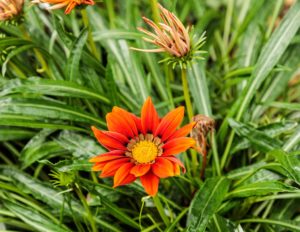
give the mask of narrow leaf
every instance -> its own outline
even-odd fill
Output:
[[[196,194],[194,198],[191,203],[190,208],[188,215],[187,231],[192,232],[205,232],[206,228],[209,221],[213,215],[217,211],[223,200],[228,190],[230,182],[229,180],[223,177],[217,177],[211,178],[206,180],[206,181],[201,188]]]

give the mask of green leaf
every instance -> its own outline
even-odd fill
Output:
[[[259,127],[256,129],[264,133],[273,138],[282,134],[290,132],[293,129],[298,125],[296,122],[283,121],[281,122],[271,123],[267,125],[260,127]],[[246,136],[245,138],[240,139],[231,150],[231,154],[233,154],[240,150],[246,149],[250,147],[252,145],[251,144]]]
[[[14,94],[36,94],[52,96],[59,96],[77,98],[82,98],[96,100],[108,104],[110,103],[110,100],[106,97],[93,90],[73,82],[60,80],[52,80],[42,79],[38,77],[32,77],[25,80],[15,79],[4,82],[2,88],[4,89],[0,92],[0,96],[4,96]]]
[[[36,117],[19,115],[9,114],[2,114],[1,112],[0,117],[0,125],[15,126],[21,127],[36,128],[40,128],[59,129],[73,130],[80,131],[85,131],[85,130],[79,127],[62,124],[54,122],[50,123],[48,122],[42,121]]]
[[[277,140],[272,138],[268,135],[267,134],[257,130],[254,128],[250,126],[232,119],[228,119],[230,125],[235,131],[238,135],[246,139],[258,150],[263,152],[267,152],[274,149],[279,148],[281,147],[281,143]]]
[[[295,145],[299,144],[300,140],[300,126],[298,127],[297,127],[295,131],[291,136],[285,143],[283,147],[283,150],[287,152],[288,151],[292,150],[293,149]]]
[[[8,201],[5,201],[3,205],[19,218],[27,224],[31,226],[37,230],[37,231],[46,232],[69,232],[72,230],[67,229],[65,226],[57,225],[48,219],[37,212],[31,209]]]
[[[224,218],[217,214],[214,214],[209,224],[209,227],[210,231],[217,232],[233,232],[237,231],[235,229],[236,227],[233,222],[225,218]]]
[[[300,105],[299,103],[295,103],[281,102],[270,102],[265,104],[266,106],[270,106],[272,107],[284,109],[292,111],[299,111],[300,109]]]
[[[296,156],[290,155],[281,150],[273,150],[275,151],[271,151],[269,154],[274,156],[279,162],[282,166],[288,173],[290,177],[291,178],[297,183],[300,185],[300,161]]]
[[[0,113],[5,114],[13,114],[31,116],[45,118],[67,120],[80,122],[84,122],[90,124],[99,124],[106,125],[103,121],[77,108],[72,107],[65,104],[59,103],[53,101],[37,99],[30,99],[22,98],[24,99],[9,98],[5,98],[0,100]]]
[[[80,77],[79,72],[80,60],[83,48],[84,48],[87,39],[88,33],[88,29],[86,28],[80,33],[79,37],[75,40],[71,49],[71,54],[69,58],[68,57],[67,72],[67,78],[72,82],[78,82]]]
[[[195,231],[199,232],[206,231],[207,224],[213,215],[217,211],[223,200],[228,190],[230,182],[229,180],[223,177],[215,177],[213,178],[207,179],[201,188],[196,194],[194,198],[191,203],[190,208],[188,215],[187,231],[191,232]]]
[[[56,171],[61,172],[81,171],[83,171],[90,172],[93,165],[92,163],[88,162],[88,160],[62,160],[54,164],[47,160],[42,160],[38,162],[44,164],[49,165],[55,169]]]
[[[204,70],[204,65],[199,62],[194,64],[188,70],[188,77],[189,85],[195,103],[198,113],[203,114],[207,116],[212,116],[211,104],[209,98],[208,87]]]
[[[9,127],[11,128],[5,127],[0,127],[0,140],[1,142],[6,141],[14,141],[27,139],[32,137],[36,132],[30,130],[15,128]]]
[[[245,197],[256,196],[271,194],[278,192],[296,192],[297,190],[298,189],[278,181],[265,181],[263,182],[259,182],[241,186],[228,193],[227,198]]]
[[[289,229],[289,231],[298,232],[300,232],[300,227],[295,221],[287,220],[274,220],[270,219],[256,218],[248,218],[250,219],[245,219],[238,221],[241,223],[258,223],[269,224],[273,226],[276,225],[280,226],[284,228]]]
[[[45,203],[54,209],[60,209],[64,206],[64,212],[70,216],[75,216],[79,220],[83,221],[87,217],[87,213],[84,209],[76,200],[72,199],[70,200],[70,204],[72,207],[72,209],[66,206],[64,196],[57,191],[52,188],[47,184],[41,181],[37,180],[29,175],[15,168],[3,165],[0,165],[0,173],[13,181],[19,190],[33,195],[37,199]],[[97,217],[94,218],[97,224],[110,231],[121,232],[116,227]]]
[[[92,157],[106,152],[106,150],[100,146],[99,142],[95,139],[88,136],[83,135],[69,131],[62,131],[59,136],[56,140],[61,146],[62,147],[72,153],[73,157],[86,159],[87,160]]]
[[[269,40],[263,48],[253,72],[252,75],[240,97],[238,102],[239,108],[236,117],[237,120],[240,120],[243,114],[257,90],[261,85],[276,64],[279,60],[294,36],[298,30],[300,26],[300,2],[296,2],[291,9],[287,13],[282,21],[279,26],[272,35]]]

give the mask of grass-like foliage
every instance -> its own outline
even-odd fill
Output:
[[[154,45],[144,41],[137,27],[148,28],[142,20],[142,16],[159,21],[159,11],[156,0],[103,0],[92,6],[78,6],[67,16],[62,9],[50,11],[45,10],[45,5],[26,2],[21,16],[0,24],[0,231],[40,231],[44,232],[89,231],[138,231],[243,232],[273,232],[300,231],[300,125],[300,1],[266,0],[197,0],[159,1],[164,7],[175,14],[187,26],[193,27],[193,36],[199,39],[204,32],[206,41],[202,47],[201,60],[195,59],[183,70],[178,64],[175,68],[160,60],[176,61],[167,54],[135,51],[129,48],[155,49]],[[189,114],[184,116],[184,124],[189,123],[192,115],[204,115],[215,122],[206,134],[198,134],[202,139],[202,151],[189,150],[176,156],[185,164],[186,173],[179,176],[161,179],[157,196],[153,197],[147,196],[139,180],[129,185],[113,188],[112,178],[98,178],[98,172],[92,172],[89,159],[107,151],[96,140],[91,130],[91,126],[107,130],[105,117],[116,105],[139,116],[143,102],[150,96],[161,117],[177,106],[186,106]]]

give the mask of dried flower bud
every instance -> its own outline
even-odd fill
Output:
[[[199,115],[195,115],[192,119],[195,123],[196,121],[196,126],[194,127],[194,131],[197,131],[205,135],[203,136],[206,136],[209,131],[213,130],[215,126],[215,120],[205,115],[197,114]]]
[[[178,64],[182,68],[186,68],[187,64],[194,59],[202,59],[204,58],[200,55],[207,52],[199,50],[203,45],[205,41],[205,37],[203,33],[199,40],[195,44],[193,41],[191,30],[189,27],[185,28],[181,21],[172,13],[160,5],[158,5],[161,11],[160,16],[162,22],[156,24],[151,20],[145,17],[143,19],[154,31],[154,33],[146,30],[143,28],[139,27],[138,30],[146,34],[149,38],[143,37],[144,40],[157,46],[157,49],[145,49],[131,48],[134,50],[148,52],[166,52],[171,56],[161,61],[162,62],[166,62],[174,67]]]
[[[20,13],[22,10],[24,2],[24,0],[0,0],[0,21],[4,21],[9,20],[20,14]]]
[[[53,10],[62,8],[66,7],[65,12],[65,14],[69,14],[76,6],[85,5],[93,5],[95,4],[93,0],[33,0],[30,2],[35,3],[47,3],[53,5],[49,7],[47,7],[47,10]]]
[[[204,115],[198,114],[199,115],[195,115],[192,119],[196,124],[192,131],[191,136],[196,140],[196,144],[195,149],[196,147],[197,152],[201,154],[203,158],[201,173],[201,177],[203,177],[205,172],[206,164],[207,149],[208,145],[206,138],[207,134],[211,131],[214,130],[215,124],[215,123],[214,119]]]

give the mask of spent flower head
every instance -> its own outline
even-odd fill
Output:
[[[143,37],[144,40],[157,46],[159,48],[153,49],[145,49],[131,48],[134,50],[148,52],[165,52],[169,54],[169,57],[165,58],[160,62],[166,62],[174,68],[177,64],[182,68],[186,68],[189,63],[195,59],[203,59],[202,54],[207,52],[200,49],[205,42],[205,33],[202,34],[199,39],[195,39],[194,33],[191,27],[186,28],[178,18],[174,14],[158,4],[161,12],[160,13],[161,22],[157,24],[151,20],[145,17],[142,19],[153,29],[153,33],[141,27],[138,27],[138,30],[146,34],[149,37]]]
[[[95,4],[93,0],[33,0],[30,2],[35,3],[47,3],[53,5],[48,7],[47,6],[47,10],[53,10],[62,8],[66,8],[65,10],[65,14],[69,14],[76,6],[85,5],[93,5]]]
[[[14,19],[17,16],[21,13],[23,8],[24,0],[0,0],[0,21],[6,21]]]
[[[160,178],[164,178],[179,175],[181,167],[185,171],[183,164],[175,155],[185,151],[195,145],[195,139],[186,137],[190,132],[194,126],[195,122],[190,123],[179,129],[178,128],[184,116],[184,107],[179,107],[170,112],[162,118],[160,118],[152,102],[151,98],[148,98],[143,105],[140,118],[118,107],[114,107],[111,113],[107,114],[106,119],[109,131],[103,131],[96,128],[92,127],[95,136],[101,145],[102,144],[109,152],[94,157],[89,161],[94,163],[93,171],[101,171],[100,177],[114,177],[114,187],[128,184],[139,178],[149,196],[153,196],[157,193]]]

